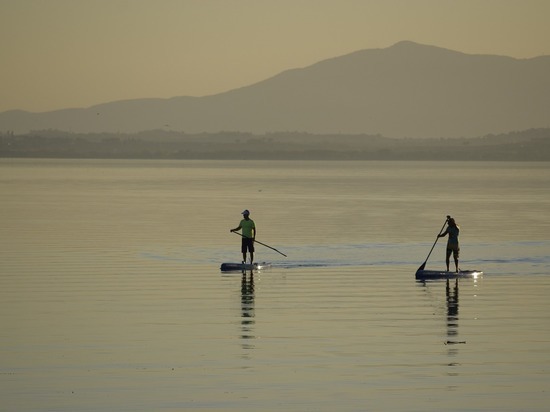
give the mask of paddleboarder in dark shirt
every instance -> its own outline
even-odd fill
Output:
[[[241,249],[243,256],[243,264],[246,263],[246,259],[247,251],[251,252],[250,253],[250,262],[252,265],[254,258],[254,242],[256,234],[256,229],[255,224],[253,220],[249,218],[250,213],[249,210],[245,210],[242,212],[243,218],[238,227],[229,231],[234,232],[242,229],[242,242]]]
[[[455,262],[456,272],[459,272],[458,263],[459,254],[460,250],[459,241],[459,233],[460,229],[453,218],[448,218],[448,225],[446,231],[437,236],[440,237],[449,236],[446,249],[446,263],[447,271],[449,271],[450,259],[450,255],[453,254],[454,262]]]

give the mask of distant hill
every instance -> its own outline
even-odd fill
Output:
[[[140,99],[107,103],[88,108],[60,110],[40,113],[9,111],[0,113],[0,131],[23,133],[33,130],[55,129],[80,133],[97,132],[114,132],[129,133],[162,128],[189,133],[232,131],[259,133],[286,131],[322,134],[330,133],[383,135],[389,137],[470,137],[550,126],[550,56],[522,59],[490,55],[471,55],[445,49],[404,41],[384,49],[369,49],[322,61],[304,68],[289,70],[259,83],[214,95],[202,97],[175,97],[168,99]]]

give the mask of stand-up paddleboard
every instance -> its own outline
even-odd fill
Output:
[[[461,270],[458,272],[444,271],[426,270],[422,270],[418,269],[415,276],[417,280],[443,279],[468,278],[477,278],[483,276],[483,272],[478,270]]]
[[[443,271],[425,270],[426,264],[440,236],[442,236],[443,230],[451,221],[455,221],[448,214],[444,223],[426,259],[422,265],[417,269],[415,276],[417,280],[444,279],[471,278],[475,278],[483,276],[483,271],[473,270],[460,270],[457,272]],[[449,266],[449,262],[447,259],[447,266]]]
[[[271,263],[263,262],[259,263],[252,263],[254,264],[246,263],[222,263],[220,269],[223,272],[242,271],[259,270],[266,269],[271,267]]]

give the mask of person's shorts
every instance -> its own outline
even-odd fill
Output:
[[[241,249],[242,253],[246,253],[248,249],[249,252],[254,252],[254,240],[251,238],[242,238],[242,245]]]
[[[449,244],[447,244],[447,256],[450,256],[452,253],[454,258],[458,259],[459,257],[460,248],[459,245]]]

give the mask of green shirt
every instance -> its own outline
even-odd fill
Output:
[[[255,223],[252,219],[245,220],[247,219],[243,219],[242,221],[241,219],[240,225],[239,225],[242,230],[242,235],[248,238],[252,238],[254,237],[255,233],[254,234],[253,236],[253,232],[252,234],[253,228],[255,232]]]

